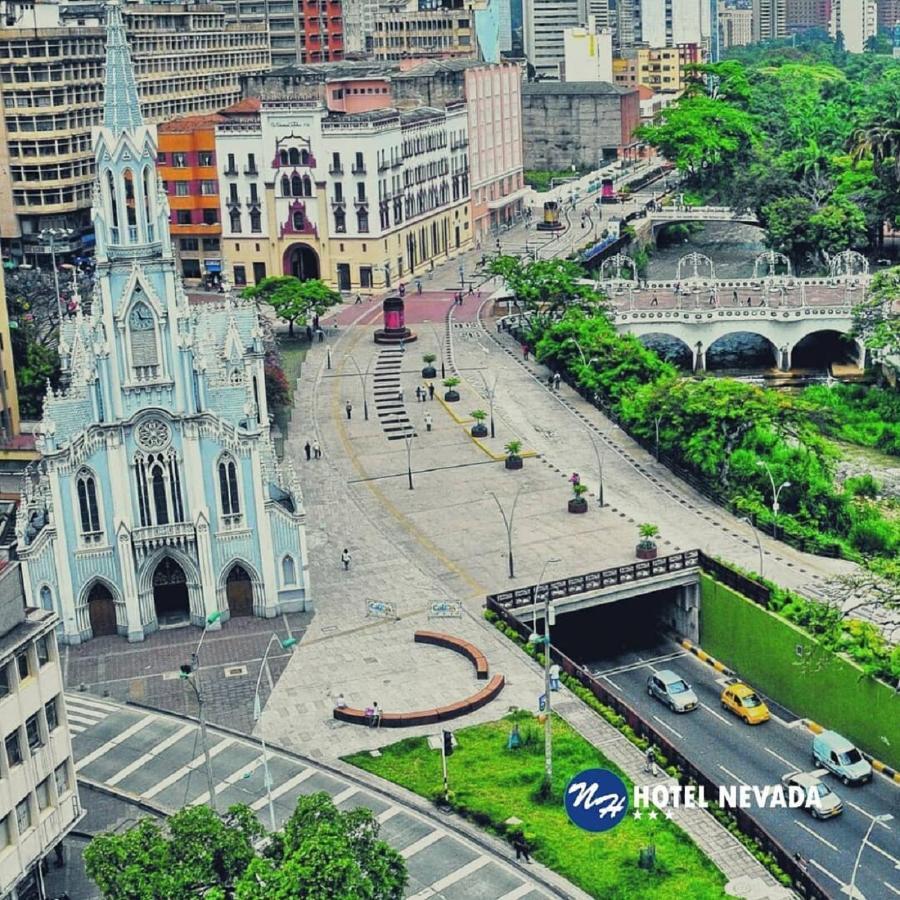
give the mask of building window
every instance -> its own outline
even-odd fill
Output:
[[[31,812],[27,796],[16,805],[16,816],[18,831],[20,838],[31,826]]]
[[[176,224],[181,225],[188,225],[192,224],[191,214],[191,210],[175,210],[176,218]]]
[[[366,233],[369,231],[368,218],[368,212],[364,209],[357,210],[358,228],[359,233]]]
[[[335,233],[346,233],[346,213],[342,210],[335,210],[334,214],[335,224]]]
[[[213,151],[200,151],[198,161],[200,166],[213,166],[215,163]]]
[[[201,181],[201,195],[206,196],[212,196],[218,194],[218,185],[216,181],[210,180]]]
[[[179,242],[180,249],[183,251],[192,252],[198,251],[199,247],[199,243],[197,238],[181,238]]]
[[[298,148],[290,148],[288,153],[289,161],[290,165],[295,166],[300,164],[300,154]]]
[[[342,182],[335,182],[333,186],[334,194],[334,198],[335,202],[342,202],[344,198],[343,195]]]
[[[240,504],[236,465],[234,459],[229,456],[223,456],[218,465],[218,473],[222,514],[227,518],[240,516]]]
[[[35,790],[38,809],[40,812],[51,806],[50,777],[48,776],[36,786]]]
[[[266,266],[264,262],[253,262],[253,272],[254,282],[257,284],[263,280],[266,276]]]
[[[232,152],[227,155],[227,166],[225,172],[226,175],[237,175],[237,169],[236,165],[235,156]]]
[[[232,210],[230,213],[230,225],[232,233],[241,233],[241,213],[237,210]]]
[[[158,357],[157,336],[154,315],[147,304],[139,300],[133,304],[129,317],[129,335],[131,355],[131,363],[137,375],[143,377],[156,375],[159,361]]]
[[[64,761],[54,772],[57,794],[59,798],[69,790],[69,776],[68,763]]]
[[[47,723],[48,733],[52,733],[59,725],[58,708],[57,704],[58,698],[54,698],[45,704],[45,712]]]
[[[166,494],[165,471],[161,463],[157,462],[150,467],[150,486],[156,524],[168,524],[170,519]]]
[[[372,268],[369,266],[360,266],[360,284],[362,288],[368,288],[372,287]]]
[[[87,470],[82,470],[79,474],[77,480],[77,492],[79,507],[82,537],[87,537],[95,535],[100,532],[100,522],[96,491],[96,482],[92,473]]]
[[[247,284],[246,269],[244,265],[235,265],[233,269],[234,283],[237,286],[244,286]]]
[[[49,639],[46,635],[37,639],[35,643],[36,651],[39,667],[42,667],[50,661]]]
[[[285,586],[290,585],[294,585],[296,582],[296,576],[295,565],[293,557],[288,555],[283,558],[282,565],[283,583]]]
[[[365,182],[358,182],[357,185],[357,200],[361,202],[366,202],[366,187]]]
[[[294,231],[302,231],[305,226],[304,214],[302,210],[297,210],[292,213],[292,224]]]
[[[5,665],[0,666],[0,697],[7,696],[11,691],[9,672],[9,666]]]
[[[250,223],[251,233],[258,234],[262,232],[261,221],[261,213],[255,209],[250,212]]]
[[[207,208],[202,210],[202,218],[203,224],[210,225],[218,224],[219,220],[219,214],[217,209],[211,209]]]
[[[38,718],[36,714],[26,719],[26,735],[29,748],[34,752],[43,744],[41,737]]]
[[[212,238],[203,238],[202,245],[204,251],[216,251],[220,250],[220,239],[216,237]]]
[[[25,651],[16,655],[16,663],[20,683],[30,676],[30,662],[28,653]]]
[[[172,166],[176,168],[186,168],[187,164],[186,153],[182,152],[172,152]]]
[[[190,192],[190,184],[186,181],[176,181],[174,184],[174,196],[181,197],[189,196]]]
[[[11,768],[22,763],[22,758],[18,728],[6,737],[5,742],[6,753],[9,767]]]
[[[200,261],[196,259],[183,259],[182,264],[183,275],[185,278],[198,279],[201,277],[201,272]]]
[[[255,154],[249,152],[247,159],[247,167],[244,174],[250,175],[254,175],[258,174],[255,158]]]
[[[11,844],[10,817],[8,814],[0,818],[0,851]]]

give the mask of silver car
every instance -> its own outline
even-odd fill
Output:
[[[782,783],[788,787],[794,786],[803,789],[806,794],[806,808],[814,818],[821,819],[829,818],[840,814],[843,810],[843,805],[839,796],[820,780],[817,773],[791,772],[782,777]]]
[[[655,697],[667,705],[674,712],[685,712],[695,709],[699,706],[699,700],[691,688],[682,677],[670,670],[661,670],[654,673],[648,678],[647,687],[648,694]]]

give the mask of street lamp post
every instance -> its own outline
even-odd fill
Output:
[[[739,520],[749,525],[753,532],[757,545],[759,556],[759,573],[761,577],[764,574],[763,567],[763,550],[758,531],[749,517],[743,517]]]
[[[757,460],[757,466],[765,469],[770,480],[773,496],[772,506],[773,514],[773,537],[777,540],[777,519],[780,507],[779,503],[779,499],[782,489],[792,486],[789,481],[785,481],[776,487],[774,478],[769,466],[764,460]]]
[[[203,641],[210,627],[221,619],[221,611],[215,611],[207,617],[201,636],[196,649],[191,656],[191,663],[181,665],[179,677],[189,683],[196,694],[200,732],[203,749],[208,792],[209,796],[209,804],[213,811],[217,813],[217,807],[214,782],[206,728],[206,715],[200,675],[200,661],[199,656]]]
[[[360,369],[354,357],[350,354],[349,358],[355,368],[360,379],[363,403],[364,420],[368,421],[369,417],[367,399],[367,379],[369,374],[371,363],[371,359],[368,361],[364,374]]]
[[[282,649],[288,650],[297,644],[297,639],[292,637],[282,639],[274,632],[270,637],[261,662],[256,685],[254,697],[253,716],[254,722],[258,722],[261,717],[261,709],[260,690],[262,674],[266,668],[269,652],[274,642],[278,642]],[[272,783],[268,763],[268,751],[263,733],[259,732],[263,758],[264,777],[270,820],[271,831],[276,832],[276,824],[273,799],[271,791]]]
[[[655,456],[657,461],[659,461],[660,455],[660,445],[659,432],[660,424],[663,418],[663,414],[659,414],[654,417],[655,439]]]
[[[51,263],[53,274],[56,300],[58,309],[59,322],[61,323],[63,317],[62,312],[61,296],[57,264],[55,242],[57,237],[65,236],[69,236],[73,233],[72,229],[65,228],[61,229],[53,228],[46,228],[41,230],[40,237],[42,241],[48,241],[51,258]]]
[[[549,588],[545,594],[544,605],[544,635],[539,637],[534,632],[529,639],[532,644],[543,644],[544,652],[544,670],[545,728],[545,770],[544,779],[548,789],[552,784],[552,707],[551,700],[550,667],[551,646],[550,639],[550,593]]]
[[[493,499],[499,510],[503,520],[507,535],[508,549],[508,561],[509,577],[514,579],[515,575],[513,550],[512,533],[515,512],[521,491],[521,486],[519,486],[514,497],[510,512],[508,516],[502,505],[496,495],[491,491],[486,491]]]
[[[534,588],[532,598],[533,613],[532,630],[529,640],[532,643],[536,643],[539,639],[536,630],[536,614],[537,600],[546,570],[551,565],[561,563],[561,558],[548,558],[543,565],[538,581]],[[547,589],[549,593],[549,582]]]
[[[407,454],[407,469],[409,490],[413,490],[414,488],[411,465],[412,435],[406,435],[404,438]]]
[[[595,453],[597,463],[599,483],[598,490],[598,504],[601,509],[605,506],[604,493],[603,460],[600,448],[595,440],[592,432],[588,430],[588,435]]]
[[[851,879],[848,889],[848,895],[853,900],[857,897],[855,885],[856,878],[863,851],[867,843],[876,823],[886,826],[888,822],[893,820],[893,815],[889,813],[884,814],[872,817],[868,828],[860,846],[857,854],[852,872]]]
[[[490,432],[491,439],[495,437],[494,402],[497,384],[499,377],[499,373],[495,375],[492,386],[489,386],[486,378],[483,373],[480,373],[485,387],[485,392],[489,402]],[[482,346],[482,350],[487,354],[490,353],[488,349]]]

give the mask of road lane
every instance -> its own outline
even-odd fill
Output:
[[[677,644],[663,642],[652,648],[586,664],[591,671],[600,675],[616,694],[657,725],[692,762],[719,784],[776,785],[788,771],[814,771],[811,753],[812,735],[804,728],[793,727],[780,716],[758,726],[749,726],[720,708],[720,693],[727,679],[691,654],[679,654]],[[829,820],[817,821],[806,810],[754,809],[753,816],[789,851],[798,853],[824,871],[835,888],[835,897],[843,896],[839,886],[849,884],[856,854],[874,816],[890,813],[896,818],[887,826],[876,826],[864,851],[856,884],[867,900],[886,896],[886,890],[900,887],[900,789],[876,774],[871,784],[846,788],[828,773],[821,777],[844,801],[844,813]],[[647,693],[646,682],[651,672],[670,668],[692,685],[701,705],[697,712],[675,713]]]

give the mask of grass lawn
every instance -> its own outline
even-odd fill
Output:
[[[585,768],[608,768],[623,777],[631,793],[631,781],[563,721],[554,717],[553,734],[554,781],[553,798],[543,803],[536,794],[544,769],[543,728],[528,712],[518,712],[499,721],[455,731],[458,746],[447,762],[453,803],[457,810],[487,829],[503,835],[505,820],[513,816],[522,820],[524,830],[534,848],[534,857],[595,897],[613,900],[705,900],[724,897],[725,878],[678,827],[664,819],[635,821],[630,814],[613,830],[595,835],[570,824],[562,802],[563,791],[570,778]],[[441,752],[429,749],[425,738],[409,738],[382,749],[379,758],[364,752],[345,758],[348,762],[429,798],[442,790]],[[656,868],[652,873],[638,867],[639,850],[651,843],[656,847]],[[518,721],[523,746],[513,751],[505,749],[513,721]]]
[[[306,355],[309,345],[306,340],[291,339],[286,336],[280,336],[278,342],[282,363],[282,367],[292,391],[295,389],[297,379],[300,375],[301,367]]]

